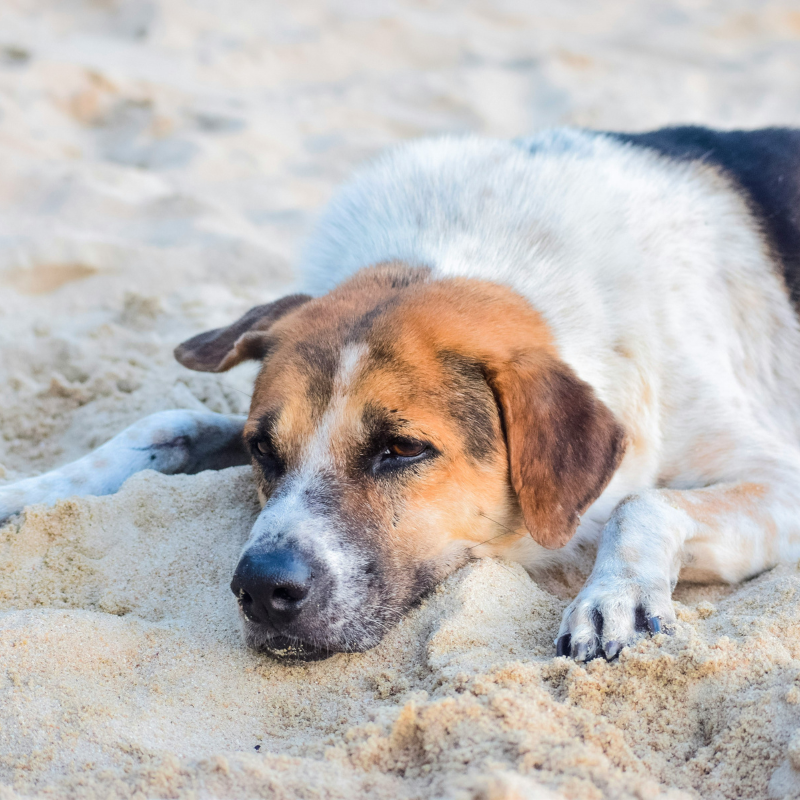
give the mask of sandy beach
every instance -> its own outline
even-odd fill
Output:
[[[566,0],[279,2],[267,0],[0,0],[0,484],[35,475],[81,456],[145,414],[175,407],[245,414],[254,370],[245,365],[221,376],[190,372],[172,360],[175,344],[290,290],[298,249],[317,212],[355,166],[402,139],[448,132],[512,137],[560,124],[632,131],[685,121],[733,128],[800,123],[800,6],[795,2]],[[553,641],[563,609],[581,584],[577,575],[537,585],[517,564],[482,560],[450,577],[371,652],[290,667],[249,651],[242,644],[229,578],[259,506],[248,467],[190,476],[135,475],[116,496],[65,500],[53,508],[34,507],[0,528],[0,800],[31,798],[444,798],[458,800],[650,798],[800,798],[800,564],[785,564],[739,586],[677,586],[678,629],[673,637],[660,635],[624,652],[618,662],[581,665],[553,657]]]

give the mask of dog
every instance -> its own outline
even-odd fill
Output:
[[[595,565],[583,588],[567,608],[555,642],[556,654],[582,662],[600,656],[611,660],[640,637],[668,631],[676,620],[670,596],[677,580],[739,582],[800,554],[800,130],[721,131],[681,126],[637,135],[561,129],[510,142],[468,137],[416,141],[397,148],[358,173],[322,214],[302,257],[303,291],[255,308],[228,327],[202,333],[177,347],[176,359],[190,369],[221,373],[248,359],[261,362],[247,419],[176,410],[148,417],[75,464],[0,489],[0,518],[72,494],[107,494],[140,468],[182,473],[252,462],[263,507],[231,580],[248,644],[280,656],[308,659],[372,648],[405,612],[445,577],[476,556],[499,556],[518,561],[534,575],[575,563],[587,548],[596,548]]]

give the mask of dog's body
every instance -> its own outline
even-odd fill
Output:
[[[403,146],[363,172],[335,198],[308,244],[302,271],[307,292],[254,310],[229,328],[202,334],[179,348],[178,359],[194,369],[223,370],[246,358],[264,359],[245,432],[266,504],[234,577],[250,642],[273,649],[292,644],[306,654],[371,647],[401,611],[470,556],[499,554],[520,562],[532,573],[574,560],[587,544],[598,545],[597,562],[587,584],[564,614],[558,650],[583,660],[602,652],[610,659],[641,632],[674,622],[670,595],[678,576],[689,581],[738,581],[800,554],[800,132],[784,130],[721,134],[701,129],[669,129],[651,134],[623,135],[557,130],[515,143],[467,139],[425,141]],[[77,475],[90,478],[82,493],[114,491],[127,474],[148,465],[168,471],[186,470],[202,440],[218,466],[236,462],[237,421],[186,418],[173,411],[138,427],[135,465],[120,443],[105,445],[120,474],[107,482],[91,460],[0,490],[0,516],[73,492]]]

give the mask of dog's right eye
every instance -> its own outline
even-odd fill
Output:
[[[256,457],[262,462],[269,461],[277,461],[277,455],[274,448],[270,442],[266,440],[258,440],[252,444],[252,448]]]
[[[265,473],[271,477],[275,477],[283,471],[283,463],[269,440],[260,440],[251,441],[250,446],[253,454]]]

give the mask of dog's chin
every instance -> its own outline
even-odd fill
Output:
[[[325,660],[340,651],[318,648],[307,643],[278,636],[261,643],[256,649],[281,662],[311,662]]]
[[[248,647],[284,663],[321,661],[340,653],[348,653],[361,652],[370,649],[379,643],[380,637],[371,640],[362,647],[349,642],[347,646],[338,645],[334,643],[314,644],[292,637],[284,636],[271,631],[265,630],[262,626],[246,621],[244,625],[244,639]]]

